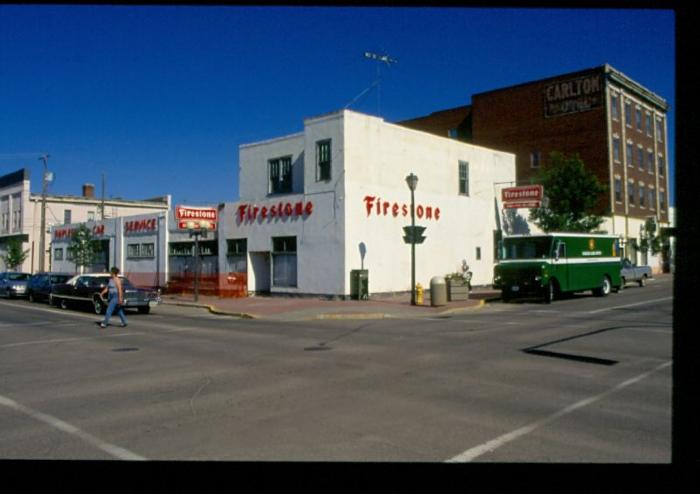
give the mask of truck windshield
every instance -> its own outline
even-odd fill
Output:
[[[535,237],[531,238],[513,238],[504,240],[500,250],[500,260],[506,260],[529,259],[540,259],[550,257],[551,244],[552,240],[550,237]]]

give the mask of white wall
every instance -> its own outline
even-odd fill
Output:
[[[345,118],[346,243],[345,248],[346,261],[345,286],[349,292],[349,269],[360,269],[359,242],[366,245],[365,268],[369,270],[369,293],[410,290],[410,275],[411,263],[410,246],[403,241],[403,227],[410,225],[410,192],[404,178],[412,172],[420,178],[415,193],[416,208],[421,205],[440,209],[440,219],[416,218],[416,224],[427,227],[425,243],[416,246],[416,281],[428,288],[432,277],[459,271],[464,258],[473,272],[473,284],[489,284],[492,280],[493,258],[493,233],[496,228],[494,197],[494,183],[515,180],[515,159],[514,155],[471,145],[386,123],[378,118],[346,111]],[[376,214],[376,209],[367,214],[365,196],[373,196],[390,203],[389,215]],[[469,162],[469,196],[459,195],[459,160]],[[396,202],[399,206],[400,212],[395,217],[391,210]],[[403,216],[403,204],[409,205],[409,215]],[[481,260],[476,259],[476,247],[481,249]]]

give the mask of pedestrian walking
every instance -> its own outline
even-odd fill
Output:
[[[112,267],[110,271],[111,277],[108,285],[99,293],[103,298],[106,292],[108,295],[108,304],[104,319],[100,324],[100,328],[106,328],[115,309],[121,320],[121,327],[127,327],[127,320],[123,308],[123,290],[122,283],[119,277],[119,269],[116,267]]]

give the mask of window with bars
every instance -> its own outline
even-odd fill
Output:
[[[622,202],[622,182],[620,177],[615,177],[614,183],[614,187],[615,199],[618,202]]]
[[[613,120],[619,120],[619,99],[618,95],[613,93],[612,95],[611,93],[611,115]]]
[[[620,162],[621,160],[621,145],[620,138],[618,137],[613,137],[613,158],[615,162]]]
[[[288,193],[292,191],[292,157],[290,156],[269,160],[268,164],[269,172],[269,193],[273,194]]]
[[[319,141],[316,144],[316,181],[327,181],[331,179],[331,139]]]
[[[634,181],[630,180],[628,183],[628,202],[630,206],[634,206],[635,204],[635,188]]]
[[[151,258],[155,257],[154,243],[134,243],[132,244],[127,244],[127,258],[130,259]]]

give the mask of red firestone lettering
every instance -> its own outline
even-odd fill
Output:
[[[422,205],[418,205],[416,209],[416,213],[418,217],[418,218],[422,218],[424,213],[424,209]]]
[[[404,217],[408,215],[408,207],[405,203],[402,207],[402,216],[404,216]]]
[[[373,203],[376,198],[375,196],[365,196],[364,200],[366,205],[367,216],[370,216],[373,205]]]
[[[313,210],[313,204],[310,202],[308,202],[305,207],[305,212],[307,215],[311,215]]]
[[[291,216],[293,212],[293,208],[291,204],[292,203],[286,203],[284,209],[284,211],[287,216]]]
[[[383,205],[383,214],[386,215],[387,215],[388,208],[390,207],[390,203],[385,201],[382,205]]]
[[[301,216],[303,213],[303,203],[301,202],[297,202],[295,205],[295,214],[299,216]]]
[[[261,215],[263,219],[266,219],[268,214],[268,210],[267,207],[263,206],[261,209]]]
[[[397,218],[399,210],[399,205],[396,203],[394,203],[392,207],[392,215]]]

